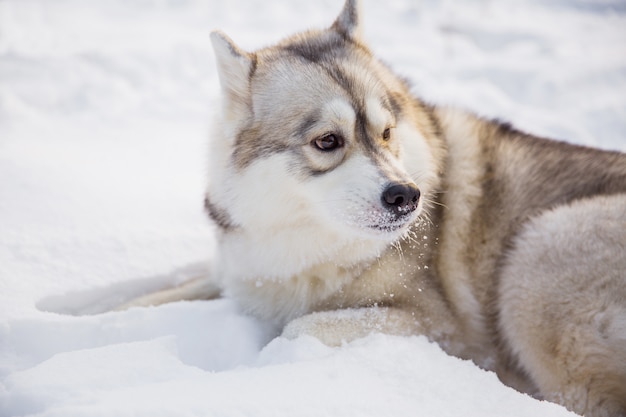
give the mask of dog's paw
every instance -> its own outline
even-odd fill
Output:
[[[372,333],[381,333],[406,336],[420,333],[419,326],[410,313],[400,310],[385,308],[372,308],[352,309],[328,311],[312,313],[293,320],[284,328],[282,336],[289,339],[294,339],[302,335],[309,335],[315,337],[328,346],[338,346],[366,336]]]

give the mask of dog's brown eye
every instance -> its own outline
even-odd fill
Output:
[[[330,134],[323,136],[316,139],[313,141],[314,146],[323,151],[330,151],[343,146],[343,142],[342,138],[334,134]]]
[[[390,128],[386,128],[383,133],[383,140],[387,141],[388,140],[390,139],[391,135],[391,133]]]

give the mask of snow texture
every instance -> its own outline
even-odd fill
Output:
[[[502,385],[493,374],[446,354],[422,337],[393,337],[376,334],[333,349],[307,336],[292,341],[274,337],[275,329],[237,311],[232,300],[189,302],[118,312],[105,311],[128,298],[188,279],[210,261],[215,244],[213,230],[202,211],[207,142],[218,91],[218,82],[208,34],[220,27],[246,49],[260,48],[298,30],[329,25],[341,8],[341,1],[179,0],[1,0],[0,5],[0,416],[389,416],[571,416],[564,408],[526,396]],[[416,91],[431,102],[468,107],[484,115],[506,119],[524,130],[571,142],[626,151],[626,5],[622,0],[514,1],[363,0],[365,35],[375,52],[414,83]]]

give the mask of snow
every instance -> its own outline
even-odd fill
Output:
[[[274,337],[277,329],[239,312],[231,299],[189,302],[117,312],[106,311],[128,298],[188,279],[210,262],[215,243],[212,228],[202,211],[207,141],[219,88],[208,33],[220,27],[246,49],[261,47],[295,31],[328,25],[341,8],[341,1],[177,0],[0,0],[0,416],[335,416],[421,415],[426,416],[571,416],[560,406],[535,400],[502,385],[493,374],[446,354],[422,337],[394,337],[377,334],[332,349],[307,336],[292,341]],[[415,90],[432,102],[464,106],[488,116],[505,119],[530,132],[607,149],[626,150],[626,8],[621,0],[528,1],[364,0],[365,35],[378,55],[414,82]]]

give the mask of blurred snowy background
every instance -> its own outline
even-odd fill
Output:
[[[341,9],[342,1],[178,0],[0,0],[0,416],[356,416],[568,416],[560,406],[538,401],[502,386],[494,375],[447,355],[421,337],[403,338],[376,335],[333,349],[307,337],[292,341],[272,338],[272,328],[238,312],[230,300],[183,303],[116,313],[94,314],[126,295],[145,292],[186,278],[210,258],[214,244],[211,227],[201,210],[207,142],[219,89],[208,35],[212,29],[221,28],[245,49],[257,49],[296,31],[329,25]],[[415,83],[415,91],[433,103],[461,105],[487,116],[507,119],[525,131],[607,149],[626,150],[626,2],[620,0],[495,1],[363,0],[364,33],[374,52]]]

